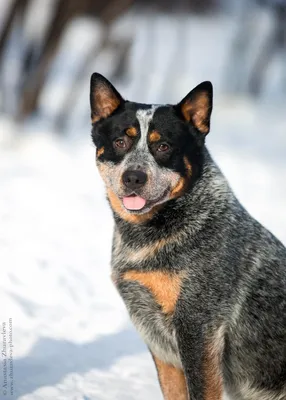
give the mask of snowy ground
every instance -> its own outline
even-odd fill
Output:
[[[109,264],[112,229],[112,218],[105,199],[103,187],[94,164],[94,150],[90,140],[88,123],[80,138],[68,139],[60,138],[41,125],[34,125],[28,131],[20,126],[12,126],[9,120],[1,118],[0,142],[0,322],[8,322],[9,317],[13,319],[14,399],[29,400],[136,400],[156,400],[161,398],[152,359],[130,323],[124,307],[110,280]],[[255,104],[248,98],[228,98],[218,95],[215,101],[212,130],[208,139],[209,148],[226,175],[239,198],[249,211],[286,244],[286,215],[285,211],[286,189],[285,179],[286,169],[286,134],[285,103],[270,100]],[[221,26],[213,22],[208,26],[208,37],[202,37],[199,24],[193,24],[192,50],[200,64],[189,63],[192,73],[187,78],[187,70],[181,71],[182,65],[172,65],[172,73],[160,70],[165,78],[160,81],[160,74],[148,75],[146,84],[142,72],[127,91],[132,99],[145,101],[180,100],[192,86],[209,77],[219,86],[219,76],[222,71],[223,45],[216,48],[217,59],[213,58],[213,65],[207,61],[207,56],[200,57],[199,43],[208,41],[221,43],[228,24]],[[133,79],[136,68],[136,59],[142,57],[142,48],[148,40],[140,26],[130,72]],[[157,35],[158,49],[163,47],[162,39]],[[0,392],[0,400],[13,398]],[[168,73],[173,86],[166,87]],[[151,89],[141,93],[140,85]],[[83,103],[87,109],[87,92]],[[156,92],[160,98],[154,98]]]

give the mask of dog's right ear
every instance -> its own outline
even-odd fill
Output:
[[[99,73],[93,73],[91,77],[90,88],[90,95],[91,117],[92,123],[95,123],[101,119],[106,118],[112,114],[120,105],[124,103],[124,99],[122,97],[110,82]]]

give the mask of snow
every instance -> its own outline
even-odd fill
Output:
[[[2,116],[0,123],[0,305],[0,323],[13,318],[13,327],[15,398],[22,400],[72,399],[77,400],[137,400],[161,398],[156,372],[150,355],[130,323],[125,307],[110,280],[110,253],[113,221],[105,197],[103,185],[95,167],[94,150],[89,137],[87,83],[81,92],[76,118],[81,122],[86,114],[86,122],[77,125],[78,133],[65,138],[58,136],[44,120],[32,121],[28,126],[21,126]],[[221,78],[228,41],[221,40],[229,26],[227,19],[220,17],[199,21],[194,19],[189,35],[192,51],[186,54],[186,42],[175,57],[175,40],[171,35],[164,47],[164,38],[154,30],[154,41],[161,49],[156,60],[144,69],[137,67],[145,60],[150,60],[146,28],[151,23],[143,17],[136,22],[138,27],[129,65],[130,84],[123,80],[117,85],[126,97],[140,101],[178,101],[195,85],[205,78],[214,80],[216,88],[215,106],[212,127],[208,140],[209,149],[227,177],[238,197],[250,213],[286,243],[285,183],[286,163],[285,153],[286,137],[285,104],[269,97],[257,102],[245,97],[226,97],[221,94]],[[161,34],[167,25],[175,32],[181,25],[188,26],[187,17],[178,20],[160,16]],[[51,75],[51,82],[45,93],[46,101],[42,101],[42,107],[54,114],[51,92],[53,78],[60,86],[61,80],[55,73]],[[102,69],[109,58],[107,53],[95,61],[94,70],[100,65]],[[200,50],[203,44],[213,50],[216,42],[216,58]],[[158,62],[165,55],[172,65],[169,69]],[[57,93],[68,88],[67,78]],[[185,58],[184,64],[176,61],[180,54]],[[209,32],[202,37],[200,24]],[[79,25],[71,26],[71,32],[78,32]],[[73,73],[77,73],[78,64],[73,66]],[[88,24],[86,32],[92,32],[92,27]],[[94,35],[98,35],[96,25]]]

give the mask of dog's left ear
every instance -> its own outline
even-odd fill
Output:
[[[112,84],[104,77],[98,73],[93,73],[91,77],[90,88],[90,97],[91,115],[92,123],[96,122],[111,115],[120,105],[124,103],[124,99],[122,97]]]
[[[196,87],[176,106],[179,110],[183,118],[188,122],[192,123],[197,130],[206,136],[209,132],[210,128],[210,119],[212,110],[213,100],[213,87],[211,82],[205,81],[200,84]]]

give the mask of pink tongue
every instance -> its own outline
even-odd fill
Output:
[[[139,196],[129,196],[123,198],[123,203],[126,209],[131,210],[140,210],[145,206],[146,202],[146,200]]]

